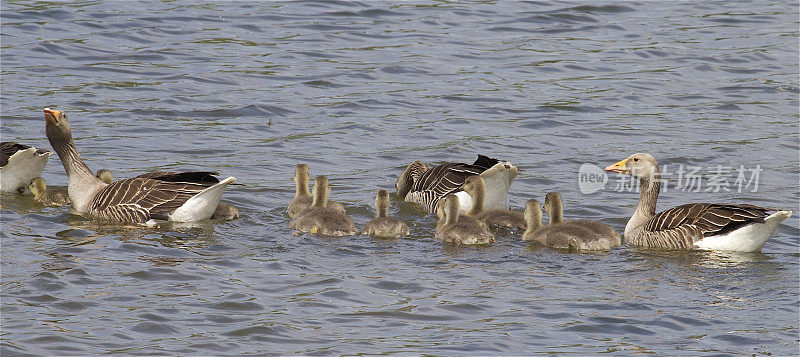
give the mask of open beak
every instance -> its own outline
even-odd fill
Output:
[[[614,172],[622,174],[626,174],[627,173],[626,166],[627,159],[625,159],[614,164],[606,167],[605,170],[606,171]]]
[[[60,117],[60,112],[56,110],[52,110],[48,108],[44,108],[45,117],[46,121],[48,124],[57,125],[59,120],[58,118]]]

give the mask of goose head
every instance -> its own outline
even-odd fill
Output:
[[[39,177],[35,177],[37,178],[32,179],[28,186],[29,190],[34,194],[35,199],[38,199],[47,189],[46,183],[43,178]]]
[[[97,171],[95,176],[101,181],[106,184],[111,184],[113,181],[113,176],[110,170],[105,169],[101,169]]]
[[[561,195],[557,192],[550,192],[546,195],[544,205],[544,209],[550,217],[550,224],[558,223],[562,223],[563,208]]]
[[[526,207],[524,213],[524,218],[527,224],[526,232],[532,232],[538,229],[542,224],[542,215],[541,204],[535,199],[531,199],[526,202]]]
[[[388,215],[389,199],[389,195],[387,191],[383,189],[378,190],[376,195],[375,204],[377,212],[376,217],[385,217]]]
[[[330,193],[329,181],[327,177],[322,175],[320,175],[315,178],[314,186],[312,191],[313,195],[313,199],[312,206],[317,207],[325,207]]]
[[[616,163],[605,168],[606,171],[614,172],[622,174],[627,174],[642,179],[647,179],[655,177],[659,171],[658,170],[658,165],[655,159],[652,155],[645,153],[636,153],[623,160]]]
[[[425,163],[421,161],[414,161],[406,167],[406,169],[399,175],[395,186],[397,195],[401,197],[405,197],[411,189],[415,182],[418,177],[423,173],[429,169],[429,166]]]
[[[70,125],[68,120],[66,114],[60,111],[47,108],[44,109],[46,124],[46,135],[51,142],[51,146],[54,140],[59,141],[64,141],[71,140],[72,138]],[[53,145],[54,149],[57,145]]]

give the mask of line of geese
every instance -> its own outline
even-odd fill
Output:
[[[240,215],[236,207],[219,203],[224,189],[237,180],[232,176],[219,181],[217,172],[152,172],[114,182],[110,171],[104,170],[92,173],[80,156],[73,141],[70,124],[65,113],[47,108],[44,112],[47,138],[58,155],[68,176],[67,191],[48,188],[40,176],[51,152],[11,142],[0,143],[0,189],[7,192],[21,192],[27,187],[34,195],[34,199],[48,205],[72,204],[75,211],[95,219],[152,225],[159,221],[193,222],[212,218],[234,220]],[[551,247],[578,250],[607,250],[622,244],[622,238],[612,227],[590,220],[563,220],[563,207],[560,194],[551,191],[545,198],[544,208],[550,218],[549,225],[542,225],[542,205],[534,199],[528,200],[524,212],[509,210],[508,192],[518,169],[507,162],[480,155],[473,164],[448,163],[432,167],[421,161],[412,162],[398,177],[395,186],[397,194],[407,202],[415,203],[429,213],[436,213],[439,218],[434,235],[442,241],[457,244],[490,244],[496,240],[489,227],[503,226],[524,229],[522,239]],[[624,160],[606,167],[606,171],[630,175],[641,181],[638,205],[624,230],[624,240],[628,245],[661,249],[696,249],[759,252],[781,222],[791,215],[791,211],[744,204],[689,203],[656,213],[656,204],[660,189],[660,171],[654,156],[637,152]],[[294,179],[297,192],[287,209],[295,234],[309,233],[338,236],[358,234],[355,226],[340,203],[329,200],[330,186],[326,176],[316,176],[312,194],[308,189],[309,181],[308,165],[296,165]],[[378,190],[375,201],[377,215],[360,230],[362,234],[384,237],[401,237],[409,234],[408,224],[388,215],[389,195],[386,190]]]

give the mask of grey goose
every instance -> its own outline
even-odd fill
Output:
[[[482,155],[478,155],[478,159],[473,164],[457,163],[447,163],[432,167],[420,161],[411,162],[399,176],[395,185],[397,194],[407,202],[418,203],[427,213],[434,213],[438,202],[449,194],[454,193],[459,197],[459,210],[463,215],[472,207],[472,199],[460,189],[468,176],[479,175],[485,179],[486,197],[484,204],[487,210],[508,208],[508,191],[510,186],[517,174],[517,168],[509,163]]]
[[[779,224],[791,215],[791,211],[767,208],[746,204],[691,203],[678,206],[656,214],[656,204],[660,192],[661,176],[658,164],[653,156],[645,153],[637,153],[604,169],[608,171],[630,175],[640,180],[640,192],[637,206],[631,218],[626,225],[624,235],[625,242],[635,246],[662,249],[694,249],[751,252],[759,252],[777,228]]]
[[[221,203],[219,203],[210,218],[212,219],[227,220],[236,220],[239,216],[239,212],[238,208],[232,205]],[[101,169],[96,172],[95,176],[102,182],[106,184],[111,184],[113,181],[113,175],[111,171],[107,169]],[[137,176],[140,178],[155,178],[160,176],[176,174],[178,172],[154,171]]]
[[[123,222],[152,224],[157,220],[167,220],[179,222],[193,222],[210,218],[217,206],[225,187],[236,180],[233,176],[221,181],[214,177],[217,172],[153,172],[107,184],[100,181],[86,165],[78,153],[73,140],[69,121],[63,111],[44,109],[47,136],[53,148],[57,153],[69,178],[68,192],[75,210],[92,218]]]
[[[49,150],[41,149],[13,142],[0,142],[0,190],[7,192],[15,192],[22,193],[29,185],[33,178],[40,177],[51,153]]]

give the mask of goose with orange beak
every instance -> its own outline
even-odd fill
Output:
[[[236,179],[232,176],[221,181],[214,177],[217,172],[153,172],[107,184],[99,180],[86,165],[78,153],[73,140],[69,121],[63,111],[44,109],[47,137],[60,159],[68,176],[68,194],[75,210],[96,219],[124,222],[154,224],[156,220],[183,222],[193,222],[210,218],[219,203],[223,190]]]
[[[659,167],[654,157],[645,153],[636,153],[626,159],[609,166],[604,170],[633,176],[640,179],[640,193],[637,207],[625,228],[624,239],[628,244],[650,248],[663,249],[693,249],[750,252],[759,252],[777,228],[779,224],[791,215],[791,211],[771,209],[748,204],[729,204],[695,203],[685,204],[655,214],[656,204],[660,190],[661,180]]]

